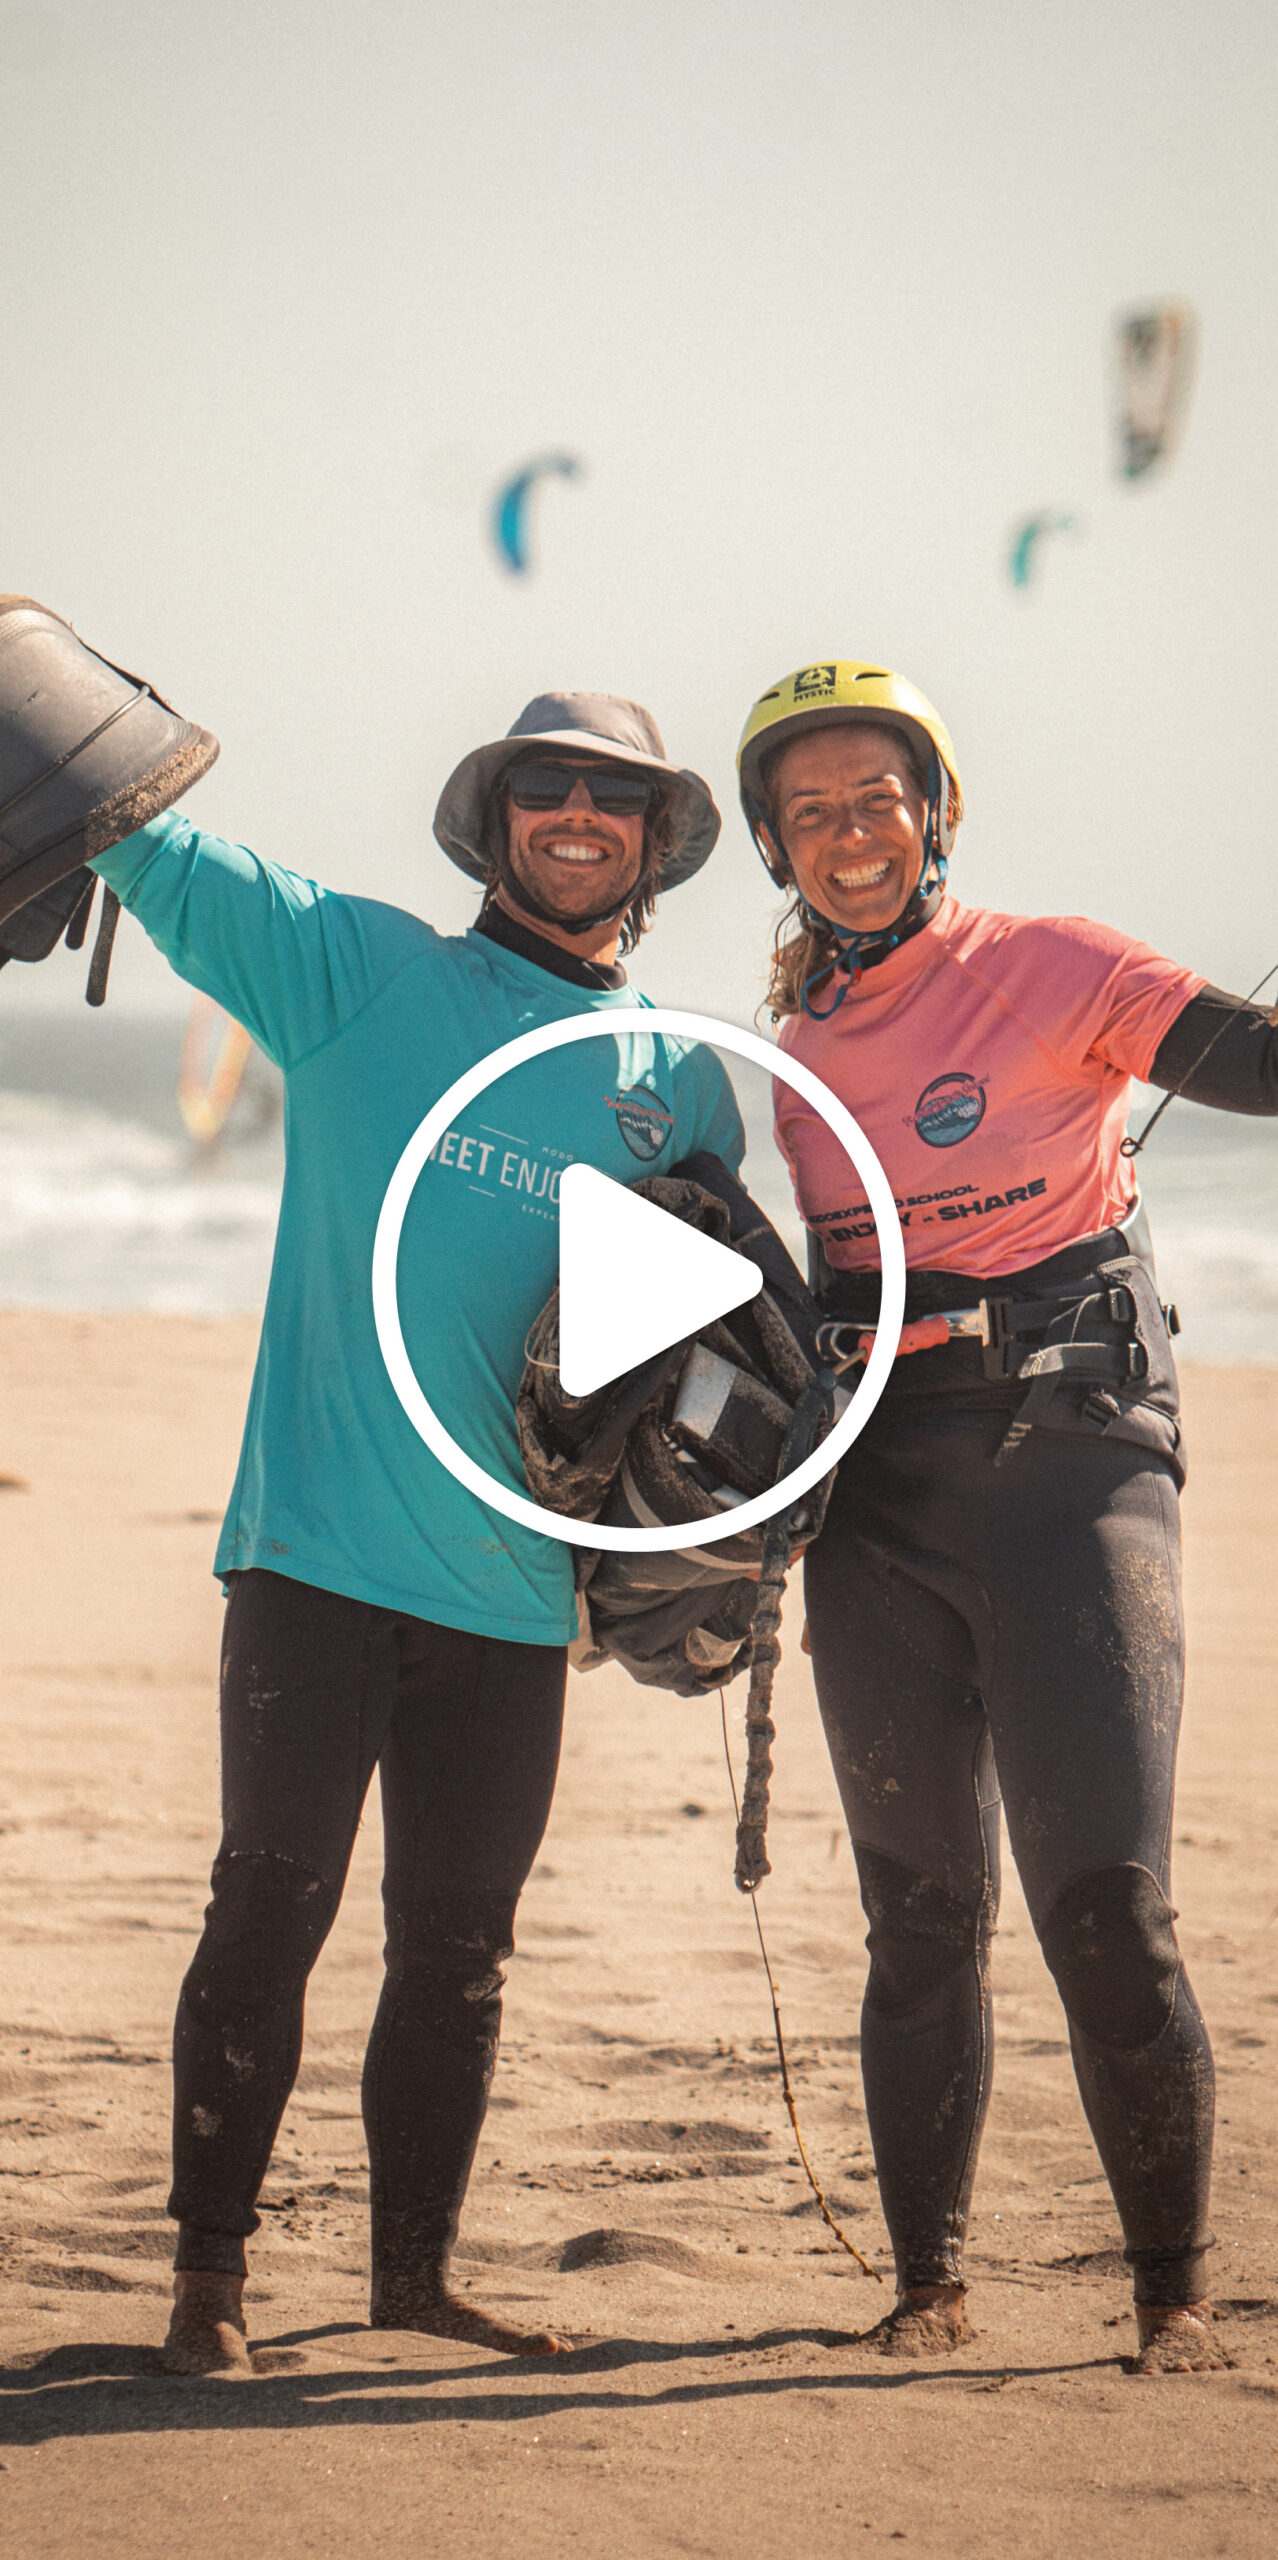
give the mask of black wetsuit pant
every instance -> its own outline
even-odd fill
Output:
[[[957,2281],[993,2061],[988,1954],[998,1903],[999,1788],[1032,1921],[1064,2005],[1081,2099],[1117,2206],[1139,2302],[1183,2304],[1201,2296],[1207,2229],[1214,2079],[1205,2029],[1179,1956],[1169,1901],[1169,1851],[1183,1659],[1176,1476],[1158,1453],[1115,1440],[1036,1430],[994,1464],[1023,1387],[960,1395],[889,1392],[840,1469],[823,1533],[806,1560],[807,1603],[818,1697],[857,1860],[871,1959],[861,2027],[865,2097],[883,2204],[902,2285]]]
[[[181,1991],[175,2029],[175,2181],[168,2210],[180,2221],[179,2267],[240,2271],[244,2237],[259,2226],[254,2206],[301,2055],[305,1984],[336,1914],[372,1769],[380,1770],[385,1836],[386,1973],[363,2072],[363,2109],[370,2158],[374,2275],[388,2254],[440,2267],[453,2241],[497,2057],[504,1961],[512,1954],[514,1910],[547,1822],[558,1764],[566,1664],[563,1648],[479,1638],[260,1570],[234,1577],[225,1625],[221,1700],[223,1831],[202,1940]]]

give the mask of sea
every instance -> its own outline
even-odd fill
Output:
[[[278,1073],[254,1051],[224,1137],[204,1151],[185,1134],[176,1097],[183,1022],[100,1013],[5,1016],[0,978],[0,1307],[222,1315],[260,1310],[265,1298],[283,1167],[282,1089]],[[1219,1114],[1177,1099],[1163,1116],[1139,1165],[1153,1233],[1162,1295],[1179,1307],[1182,1357],[1217,1364],[1278,1362],[1278,1122]],[[793,1246],[798,1234],[786,1178],[768,1135],[767,1079],[724,1058],[737,1084],[749,1135],[746,1179]],[[1138,1092],[1131,1125],[1138,1132],[1161,1097]]]

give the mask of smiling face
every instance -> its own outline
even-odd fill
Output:
[[[611,912],[637,885],[644,868],[644,813],[605,816],[594,807],[584,783],[579,780],[562,806],[551,813],[521,810],[506,795],[507,869],[497,891],[499,903],[543,935],[580,957],[610,957],[620,937],[620,918],[598,927],[598,949],[590,933],[557,933],[553,925],[517,903],[521,883],[542,908],[570,923]]]
[[[818,913],[855,932],[883,931],[897,919],[922,875],[926,857],[926,803],[900,732],[859,720],[830,724],[803,734],[780,752],[767,778],[774,825],[801,896]]]

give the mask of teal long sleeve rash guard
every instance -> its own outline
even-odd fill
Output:
[[[745,1143],[733,1089],[712,1050],[645,1032],[642,999],[631,990],[579,988],[474,931],[448,938],[394,906],[332,893],[168,814],[99,857],[94,865],[180,975],[235,1016],[285,1075],[286,1170],[268,1298],[237,1475],[215,1562],[221,1575],[255,1566],[462,1630],[513,1641],[564,1643],[576,1632],[571,1553],[562,1543],[511,1523],[466,1490],[433,1458],[402,1411],[381,1360],[371,1302],[371,1255],[383,1194],[402,1151],[432,1104],[461,1072],[523,1031],[588,1011],[607,1019],[610,1036],[546,1055],[499,1079],[459,1118],[422,1172],[405,1219],[399,1258],[399,1305],[406,1346],[424,1393],[455,1440],[502,1483],[525,1491],[513,1414],[528,1328],[558,1280],[558,1176],[579,1160],[624,1183],[706,1147],[737,1168]]]

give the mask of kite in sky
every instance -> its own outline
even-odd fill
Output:
[[[1193,312],[1187,304],[1170,300],[1122,314],[1115,323],[1119,402],[1118,426],[1120,475],[1130,480],[1141,477],[1175,450],[1185,413],[1194,369],[1196,330]]]
[[[580,475],[583,466],[576,458],[565,454],[554,454],[534,460],[501,486],[494,501],[492,522],[494,538],[499,555],[508,569],[519,574],[526,573],[530,566],[528,543],[528,518],[531,495],[539,480],[552,476],[571,479]]]
[[[1030,584],[1034,570],[1037,547],[1043,537],[1050,534],[1078,530],[1075,517],[1043,511],[1022,521],[1015,529],[1008,559],[1009,574],[1014,585],[1023,589]]]

